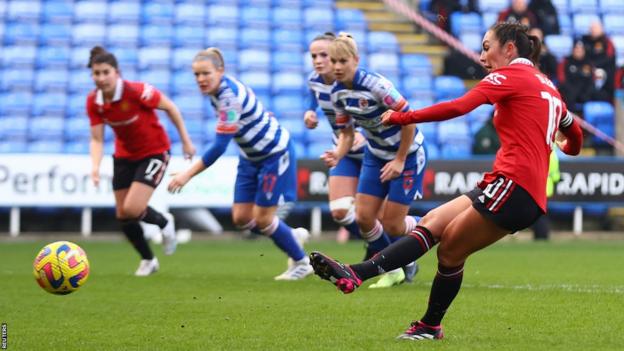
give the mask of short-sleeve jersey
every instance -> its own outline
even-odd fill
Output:
[[[487,183],[500,174],[514,181],[525,189],[542,209],[546,210],[546,182],[549,165],[549,156],[551,152],[555,135],[561,118],[566,114],[567,109],[553,83],[528,60],[523,58],[517,58],[509,65],[492,72],[476,85],[472,90],[482,93],[495,108],[494,125],[500,138],[501,146],[496,155],[492,172],[485,174],[484,179]]]
[[[224,75],[217,93],[211,97],[211,103],[217,113],[217,122],[216,131],[220,134],[232,134],[241,151],[241,156],[252,161],[259,161],[269,156],[286,150],[289,140],[289,133],[281,127],[276,118],[266,111],[262,104],[256,97],[253,90],[231,76]]]
[[[95,89],[87,95],[86,109],[92,126],[104,123],[108,125],[113,129],[115,136],[115,147],[114,156],[118,158],[137,160],[169,150],[170,146],[170,141],[154,110],[160,102],[161,94],[157,89],[147,83],[126,81],[118,79],[113,99],[110,103],[104,103],[103,92],[99,89]]]
[[[333,131],[333,137],[332,137],[334,145],[337,145],[339,135],[342,128],[337,125],[336,120],[336,114],[331,99],[331,92],[334,84],[325,84],[322,77],[316,72],[312,72],[308,78],[308,84],[312,97],[323,112],[327,119]],[[347,156],[355,158],[362,158],[365,145],[364,143],[358,148],[349,150]]]
[[[385,160],[391,160],[395,158],[401,139],[401,127],[396,125],[386,126],[381,123],[381,117],[384,112],[390,109],[404,112],[409,109],[408,103],[388,79],[378,74],[359,68],[355,73],[351,88],[347,88],[345,84],[340,82],[335,83],[331,93],[331,99],[336,115],[336,127],[341,128],[354,124],[363,128],[367,137],[369,151],[374,155]],[[424,142],[424,135],[416,128],[416,135],[409,149],[409,153],[415,152]]]

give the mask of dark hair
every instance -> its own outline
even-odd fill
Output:
[[[536,65],[539,61],[539,57],[541,50],[541,42],[537,36],[528,34],[528,27],[519,23],[505,22],[500,22],[491,27],[492,31],[498,39],[501,46],[510,41],[514,43],[517,48],[519,57],[525,58],[530,60]]]
[[[90,51],[90,56],[89,61],[87,67],[92,69],[92,65],[95,64],[106,63],[118,70],[118,63],[116,57],[101,46],[94,46]]]
[[[324,34],[318,35],[313,38],[312,42],[320,40],[324,40],[333,41],[336,37],[336,35],[332,32],[325,32]]]

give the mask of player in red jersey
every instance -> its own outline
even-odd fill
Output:
[[[165,254],[172,254],[176,247],[176,242],[173,218],[170,214],[163,214],[148,206],[148,201],[161,180],[169,160],[170,141],[156,114],[155,109],[164,110],[177,128],[183,145],[184,157],[189,158],[195,154],[195,149],[187,132],[180,112],[174,103],[152,86],[146,83],[125,81],[121,77],[115,56],[101,47],[97,46],[92,49],[88,65],[91,71],[96,88],[87,96],[86,107],[91,126],[90,152],[92,163],[92,179],[95,185],[99,185],[99,170],[103,154],[104,124],[109,125],[113,129],[115,136],[113,187],[116,205],[116,218],[120,222],[125,235],[139,253],[142,259],[135,275],[145,276],[156,272],[159,267],[157,259],[153,254],[144,236],[139,221],[157,225],[161,228]]]
[[[365,280],[384,272],[400,267],[420,257],[438,243],[438,272],[433,282],[427,311],[419,321],[415,321],[399,338],[408,340],[439,339],[443,337],[441,320],[461,287],[464,263],[469,255],[495,242],[509,234],[529,226],[546,211],[546,181],[548,170],[549,155],[555,142],[566,154],[575,155],[579,153],[582,143],[582,132],[563,102],[552,82],[535,67],[541,47],[538,38],[527,34],[527,28],[519,24],[500,23],[493,26],[484,36],[480,60],[490,74],[465,95],[453,101],[440,103],[424,109],[407,112],[386,112],[383,123],[404,125],[419,122],[440,121],[463,115],[482,104],[495,104],[494,124],[501,142],[492,171],[485,174],[475,189],[429,212],[412,233],[383,250],[369,260],[359,264],[349,265],[342,264],[321,253],[315,252],[311,254],[313,268],[320,277],[331,281],[344,293],[351,293]]]

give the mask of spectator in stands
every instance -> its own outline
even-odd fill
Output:
[[[535,14],[530,10],[528,8],[526,0],[512,0],[511,6],[507,9],[501,12],[499,15],[497,22],[504,22],[519,23],[524,25],[530,28],[537,26],[537,20]]]
[[[238,228],[269,237],[277,247],[289,257],[289,264],[287,270],[273,279],[278,280],[301,280],[313,272],[308,258],[303,250],[303,243],[309,236],[308,230],[301,228],[293,229],[275,215],[280,202],[295,201],[297,188],[296,159],[294,152],[294,145],[289,133],[282,127],[274,116],[266,110],[251,88],[225,73],[225,64],[221,50],[211,47],[197,53],[192,64],[197,84],[202,94],[208,97],[217,114],[216,137],[214,142],[201,158],[187,169],[175,175],[168,185],[168,190],[173,193],[179,192],[192,178],[214,164],[225,152],[232,139],[239,145],[240,154],[234,192],[234,203],[232,207],[232,220]],[[231,176],[228,170],[222,176]]]
[[[439,27],[450,33],[451,29],[450,16],[453,12],[478,12],[478,7],[475,0],[432,0],[429,5],[429,10],[436,15],[437,23],[438,27]]]
[[[594,68],[593,81],[594,83],[591,96],[591,101],[603,101],[613,103],[614,92],[614,88],[609,87],[607,83],[609,79],[605,70],[601,68]]]
[[[99,185],[100,164],[103,156],[104,124],[110,125],[115,134],[115,146],[112,183],[115,199],[117,220],[121,223],[122,230],[142,258],[135,276],[146,276],[156,272],[159,268],[159,263],[148,245],[139,221],[157,225],[162,231],[165,254],[171,255],[176,249],[176,236],[172,215],[158,212],[148,205],[151,196],[161,180],[169,160],[170,142],[164,129],[158,120],[155,109],[159,109],[165,111],[177,129],[183,144],[183,153],[188,159],[194,155],[195,149],[187,132],[180,112],[174,103],[152,86],[146,83],[125,81],[121,77],[116,57],[101,47],[97,46],[92,49],[88,64],[96,87],[87,97],[86,108],[91,123],[91,135],[90,150],[92,165],[91,177],[95,185]]]
[[[541,50],[539,58],[539,69],[545,74],[553,81],[556,82],[557,80],[557,67],[558,65],[556,57],[550,53],[544,41],[543,31],[539,28],[535,27],[530,29],[529,34],[535,36],[539,38],[542,44]]]
[[[569,109],[577,114],[582,112],[581,104],[591,99],[591,95],[593,91],[593,67],[590,61],[586,56],[585,51],[585,47],[581,41],[577,41],[573,47],[572,55],[565,58],[559,65],[558,70],[559,90]]]
[[[528,8],[535,16],[537,21],[536,26],[542,30],[545,35],[559,34],[560,30],[559,23],[557,15],[557,11],[555,7],[550,0],[531,0]]]
[[[605,33],[601,21],[596,21],[591,24],[589,34],[582,37],[582,41],[585,47],[586,55],[594,67],[605,69],[607,79],[605,83],[605,90],[608,92],[612,100],[613,95],[613,91],[615,84],[614,79],[616,68],[615,48],[612,42]]]

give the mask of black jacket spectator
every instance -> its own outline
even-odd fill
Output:
[[[560,32],[560,28],[556,9],[550,0],[531,0],[528,8],[536,17],[537,22],[537,26],[543,31],[544,35],[559,34]]]
[[[616,59],[615,48],[612,42],[604,32],[601,22],[593,22],[590,28],[590,34],[582,37],[583,45],[584,43],[587,58],[590,60],[595,67],[604,69],[606,73],[607,79],[605,83],[605,88],[609,93],[612,98],[616,79],[614,79],[616,71]]]
[[[529,10],[527,5],[526,0],[513,0],[510,8],[505,10],[500,13],[497,22],[517,22],[522,24],[530,28],[537,26],[537,20],[535,14]]]
[[[542,72],[548,76],[548,78],[554,82],[557,82],[557,75],[558,63],[556,57],[549,52],[548,48],[543,40],[543,31],[539,28],[535,27],[535,28],[530,29],[529,34],[532,35],[537,36],[542,43],[541,50],[539,58],[539,67]]]
[[[591,99],[594,84],[593,79],[593,67],[590,60],[586,56],[584,46],[580,41],[574,45],[572,54],[564,59],[559,65],[558,75],[559,81],[559,90],[568,108],[574,112],[580,113],[582,110],[581,104]]]

